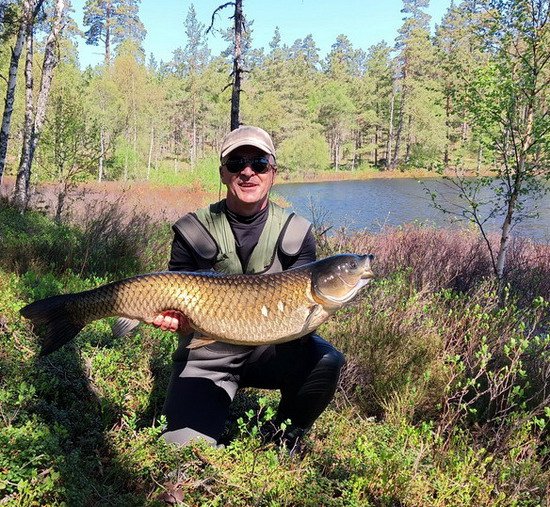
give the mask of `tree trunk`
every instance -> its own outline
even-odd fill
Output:
[[[378,160],[379,140],[379,127],[378,123],[375,127],[374,140],[374,166],[378,166]]]
[[[101,127],[100,132],[100,150],[99,161],[98,176],[98,180],[100,183],[103,179],[104,173],[104,162],[105,148],[104,129],[105,128]]]
[[[400,146],[401,142],[402,132],[404,121],[403,122],[404,116],[404,98],[405,93],[403,91],[402,101],[399,114],[399,121],[397,130],[396,134],[395,145],[394,153],[393,153],[390,167],[393,169],[397,166],[397,164],[399,157]]]
[[[10,64],[6,91],[5,104],[0,132],[0,186],[1,184],[6,162],[12,113],[17,82],[17,75],[20,57],[24,47],[27,31],[27,25],[32,24],[37,13],[40,9],[44,0],[23,0],[23,10],[19,28],[15,44],[11,51]]]
[[[411,145],[411,136],[412,116],[410,115],[408,116],[407,127],[407,139],[406,143],[405,160],[404,158],[405,163],[408,163],[410,159]]]
[[[195,103],[193,100],[192,117],[192,135],[191,158],[191,168],[195,168],[197,157],[197,135],[196,118],[196,114]]]
[[[111,24],[111,9],[110,2],[107,3],[105,14],[105,62],[106,66],[109,66],[111,61],[111,34],[110,30]]]
[[[502,300],[504,285],[504,271],[510,238],[510,234],[513,216],[518,199],[521,194],[523,185],[523,178],[526,173],[528,155],[528,151],[532,144],[534,124],[534,101],[535,97],[531,97],[531,103],[526,107],[525,114],[525,134],[519,152],[516,151],[517,156],[516,160],[515,175],[513,179],[513,185],[511,194],[507,204],[506,215],[503,223],[499,250],[496,263],[496,274],[498,282],[498,289],[499,299],[502,304]]]
[[[65,205],[65,201],[67,196],[68,190],[68,180],[66,179],[63,184],[62,188],[59,191],[57,198],[57,202],[56,211],[54,219],[57,223],[62,223],[62,215]]]
[[[243,67],[242,54],[242,34],[244,22],[242,8],[242,0],[235,0],[234,33],[235,38],[234,49],[233,75],[234,79],[233,83],[231,103],[231,130],[237,129],[240,125],[240,96]]]
[[[481,142],[478,149],[477,160],[476,169],[478,173],[481,169],[482,162],[483,158],[483,148],[481,144]]]
[[[58,62],[56,54],[57,44],[63,25],[63,16],[65,8],[65,0],[56,0],[55,5],[55,15],[53,25],[45,46],[41,80],[39,93],[37,101],[36,113],[31,141],[31,149],[29,165],[32,165],[35,151],[44,125],[46,113],[46,109],[52,82],[54,69]]]
[[[154,143],[154,129],[153,125],[151,125],[150,144],[148,157],[147,172],[147,180],[149,180],[150,176],[151,163]]]
[[[32,92],[32,55],[33,51],[32,34],[32,24],[30,24],[30,43],[27,57],[30,53],[30,61],[27,62],[29,75],[26,79],[27,87],[31,87],[27,94],[27,109],[25,118],[25,139],[28,135],[28,141],[23,143],[23,147],[19,170],[16,183],[15,202],[21,211],[25,211],[29,199],[30,179],[33,160],[43,127],[46,114],[46,108],[52,82],[54,69],[57,64],[56,45],[63,26],[63,16],[65,8],[65,0],[56,0],[53,25],[45,46],[41,80],[35,113],[33,119]]]
[[[17,75],[19,60],[24,46],[26,33],[26,28],[29,21],[29,14],[31,10],[31,5],[29,0],[23,1],[23,13],[18,32],[15,44],[11,51],[10,65],[6,92],[5,103],[0,134],[0,185],[1,183],[6,161],[11,119],[15,97],[15,92],[17,81]]]
[[[340,141],[338,133],[336,133],[335,136],[334,158],[335,160],[335,170],[339,172],[339,168],[340,148]]]
[[[124,169],[124,173],[123,177],[125,182],[128,180],[129,172],[128,173],[129,153],[129,148],[130,144],[129,137],[130,133],[127,129],[125,138],[126,142],[125,153]]]
[[[393,129],[394,108],[395,100],[395,90],[392,86],[392,92],[390,106],[390,115],[389,122],[388,137],[386,151],[386,161],[385,165],[386,169],[389,169],[391,165],[392,157]]]
[[[31,138],[34,114],[33,111],[34,106],[33,101],[33,71],[32,67],[33,61],[33,27],[31,23],[27,23],[26,28],[26,47],[25,76],[25,115],[22,146],[18,172],[14,189],[13,198],[14,205],[23,213],[28,205],[30,183],[30,166],[29,162]]]
[[[450,160],[449,157],[450,137],[450,133],[451,129],[450,128],[451,122],[450,118],[451,114],[451,101],[449,92],[447,90],[446,100],[445,111],[446,141],[444,151],[444,167],[448,169]]]

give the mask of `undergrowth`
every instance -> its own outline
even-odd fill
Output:
[[[61,292],[84,290],[117,277],[165,267],[170,238],[168,230],[138,219],[127,219],[109,207],[89,215],[89,224],[79,229],[54,223],[34,212],[22,216],[4,205],[0,210],[0,505],[162,505],[161,500],[176,489],[181,505],[230,506],[539,506],[548,501],[550,344],[548,334],[548,247],[526,244],[511,263],[509,288],[505,307],[499,306],[474,235],[455,236],[445,231],[411,228],[387,231],[377,236],[336,237],[322,245],[324,255],[344,250],[377,253],[375,268],[379,277],[354,306],[340,312],[319,331],[346,353],[347,363],[334,401],[307,436],[303,455],[292,456],[283,448],[260,441],[258,427],[271,418],[279,398],[275,392],[249,390],[239,393],[226,432],[234,438],[223,450],[198,444],[182,449],[167,446],[159,437],[164,423],[161,412],[175,341],[175,336],[144,326],[131,337],[113,339],[108,320],[87,325],[75,341],[47,357],[37,357],[38,343],[17,311],[27,302]]]

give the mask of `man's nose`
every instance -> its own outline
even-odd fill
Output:
[[[251,176],[255,174],[254,170],[253,170],[251,165],[252,163],[251,161],[247,161],[246,160],[245,165],[241,171],[241,174],[243,174],[247,176]]]

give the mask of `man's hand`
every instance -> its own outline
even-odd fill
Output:
[[[193,331],[186,316],[177,311],[170,310],[162,313],[157,316],[152,323],[155,326],[165,331],[180,332],[185,334]]]

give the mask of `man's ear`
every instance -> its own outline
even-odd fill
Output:
[[[220,165],[219,170],[220,179],[220,183],[227,184],[227,183],[225,180],[227,173],[226,171],[225,175],[223,171],[223,167],[224,166]]]

